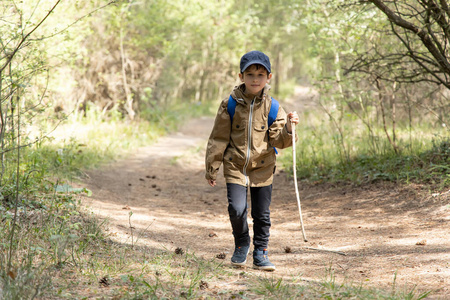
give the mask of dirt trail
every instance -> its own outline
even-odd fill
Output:
[[[412,288],[416,284],[419,291],[436,290],[431,299],[450,299],[450,193],[432,196],[419,185],[397,186],[390,184],[367,185],[361,188],[300,185],[305,226],[309,242],[304,243],[302,238],[293,181],[279,170],[275,175],[272,207],[272,225],[269,249],[271,260],[276,266],[275,276],[298,277],[305,280],[320,280],[324,278],[327,270],[332,271],[338,280],[356,283],[363,282],[365,286],[378,288],[391,287],[396,273],[396,286]],[[93,196],[83,201],[97,216],[110,218],[109,232],[115,240],[130,243],[129,214],[132,210],[131,222],[135,232],[142,233],[139,242],[153,248],[173,250],[179,247],[211,260],[219,253],[226,253],[226,267],[232,254],[233,242],[227,211],[226,189],[223,177],[218,177],[218,186],[211,189],[204,178],[204,149],[213,121],[210,117],[189,121],[178,133],[162,138],[154,145],[139,149],[130,157],[97,170],[88,172],[90,178],[83,184],[93,191]],[[305,102],[294,99],[284,106],[300,111],[305,106]],[[209,287],[219,290],[225,287],[230,290],[230,283],[223,282]],[[345,256],[336,253],[309,249],[307,247],[345,252]],[[250,255],[247,271],[262,275],[262,271],[250,269],[252,260]],[[245,285],[245,278],[235,284],[237,289]]]

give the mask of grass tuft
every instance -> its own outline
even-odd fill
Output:
[[[309,121],[296,127],[299,138],[297,145],[297,175],[299,179],[315,183],[332,182],[330,183],[344,182],[359,185],[380,181],[388,181],[402,183],[416,183],[431,184],[443,189],[450,186],[450,139],[449,132],[444,129],[440,129],[439,134],[424,134],[428,129],[417,128],[414,134],[407,130],[398,129],[398,138],[397,143],[399,151],[395,152],[382,132],[373,132],[369,136],[358,130],[358,126],[349,124],[342,127],[346,130],[342,135],[338,135],[329,130],[330,124],[323,120],[318,120],[319,114],[306,113],[302,119]],[[292,171],[292,154],[289,150],[283,152],[279,160],[284,169]]]

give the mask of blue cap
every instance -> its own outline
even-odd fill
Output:
[[[271,66],[269,57],[263,53],[259,51],[251,51],[243,55],[240,61],[240,69],[242,74],[249,66],[250,66],[254,64],[259,64],[265,67],[269,74],[270,72],[271,74]]]

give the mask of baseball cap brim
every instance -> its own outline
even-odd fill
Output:
[[[270,69],[271,68],[267,66],[267,64],[260,60],[253,60],[255,61],[251,61],[247,62],[241,70],[241,74],[242,73],[250,66],[256,64],[262,65],[269,73],[271,73]]]

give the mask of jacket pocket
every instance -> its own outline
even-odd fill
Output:
[[[239,148],[240,150],[244,149],[246,144],[247,144],[247,132],[246,127],[247,123],[244,121],[237,122],[236,120],[237,119],[233,120],[232,128],[230,136],[230,143],[232,147]]]
[[[225,152],[223,160],[224,163],[233,164],[237,166],[243,166],[245,162],[245,158],[241,157],[237,154],[235,149],[229,148]]]
[[[273,153],[269,153],[269,154],[259,157],[251,162],[253,163],[251,164],[253,169],[265,168],[266,167],[271,167],[275,164],[276,158],[275,154]]]
[[[276,160],[275,154],[272,151],[272,153],[259,157],[252,162],[251,179],[253,183],[257,184],[269,181],[272,177],[273,176],[274,168]]]
[[[252,139],[253,143],[253,147],[256,151],[258,153],[262,153],[267,150],[268,146],[268,131],[267,124],[264,122],[254,122],[253,129],[253,137]]]
[[[225,153],[223,162],[224,172],[224,176],[228,179],[232,179],[240,181],[243,180],[243,168],[245,161],[246,160],[242,158],[237,154],[235,153],[236,149],[230,149]]]

